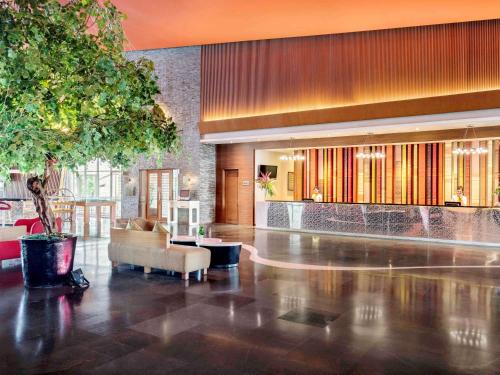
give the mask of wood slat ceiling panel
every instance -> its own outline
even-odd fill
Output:
[[[375,103],[500,89],[500,20],[484,21],[343,34],[209,45],[202,47],[202,71],[201,122]]]

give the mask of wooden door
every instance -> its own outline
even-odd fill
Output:
[[[230,170],[224,170],[224,202],[225,218],[225,222],[229,224],[239,224],[238,211],[238,170],[234,169]]]
[[[149,220],[167,221],[169,212],[169,202],[172,198],[172,170],[148,170],[146,176],[146,218]]]

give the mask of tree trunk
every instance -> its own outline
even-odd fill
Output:
[[[47,195],[44,190],[37,194],[32,191],[33,202],[36,210],[44,228],[46,234],[49,235],[58,231],[57,228],[54,215],[50,207],[50,204]]]
[[[55,217],[51,209],[46,190],[47,185],[55,159],[50,159],[46,161],[46,166],[43,177],[37,176],[28,177],[27,186],[32,195],[34,205],[43,226],[46,234],[49,235],[57,232]]]

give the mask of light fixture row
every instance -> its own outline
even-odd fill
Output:
[[[279,159],[283,161],[303,161],[305,160],[305,156],[301,155],[281,155]]]
[[[480,154],[484,154],[488,153],[488,149],[483,147],[469,148],[461,147],[457,147],[453,149],[452,153],[456,155],[469,155]],[[475,129],[472,125],[468,125],[465,131],[464,138],[465,139],[467,139],[467,136],[469,129],[472,129],[473,137],[477,138],[476,134]]]
[[[464,148],[458,147],[460,148],[455,148],[452,152],[453,154],[458,155],[467,155],[480,154],[484,154],[488,153],[488,149],[484,148],[485,147],[469,148]]]
[[[483,147],[470,148],[458,147],[453,149],[452,153],[456,155],[470,155],[479,154],[479,155],[488,153],[488,149]],[[386,157],[386,154],[383,152],[377,151],[375,152],[360,152],[356,154],[356,158],[361,159],[382,159]],[[305,161],[305,156],[301,155],[287,155],[285,154],[280,156],[280,160],[285,161]],[[469,129],[471,129],[476,139],[475,128],[470,124],[466,129],[464,139],[467,139],[467,134]],[[367,144],[370,137],[373,136],[373,133],[368,133],[365,140],[364,144]],[[291,138],[290,142],[290,146],[292,149],[293,138]]]
[[[357,153],[356,156],[359,159],[381,159],[386,157],[385,153],[381,152],[359,152],[361,153]]]

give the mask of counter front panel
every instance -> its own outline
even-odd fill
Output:
[[[256,226],[260,228],[270,228],[344,234],[362,235],[393,238],[408,238],[424,240],[436,240],[457,243],[466,243],[494,246],[500,246],[500,208],[492,208],[398,205],[327,203],[293,202],[267,201],[256,203]]]

